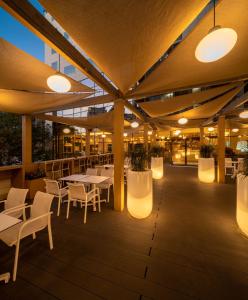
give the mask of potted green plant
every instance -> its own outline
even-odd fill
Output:
[[[130,214],[134,217],[140,219],[147,217],[151,213],[153,204],[152,174],[151,170],[147,169],[148,157],[147,153],[142,145],[135,145],[134,149],[131,152],[131,169],[128,170],[127,177],[127,207]]]
[[[237,203],[236,214],[236,219],[239,227],[242,231],[242,232],[248,236],[248,154],[247,152],[243,159],[239,161],[237,179],[237,194],[236,199]]]
[[[198,177],[201,182],[210,183],[214,181],[215,179],[215,167],[213,155],[214,149],[212,145],[208,145],[204,144],[205,145],[201,145],[200,150],[200,157],[198,160]]]
[[[164,150],[162,147],[158,146],[153,146],[150,151],[151,161],[151,167],[153,179],[161,179],[163,176],[163,158]]]

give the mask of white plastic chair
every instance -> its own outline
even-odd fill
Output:
[[[83,206],[85,207],[84,216],[84,223],[86,223],[87,213],[87,207],[90,206],[94,205],[94,201],[95,203],[97,202],[98,204],[98,208],[99,212],[101,211],[100,202],[100,197],[99,188],[92,189],[92,190],[87,193],[85,190],[84,184],[72,183],[67,183],[68,185],[68,200],[67,213],[66,218],[69,219],[70,202],[78,202],[81,204],[81,208]],[[98,198],[98,199],[96,202],[96,198]]]
[[[232,162],[232,158],[225,158],[225,175],[231,175],[231,177],[234,173],[235,169],[235,167]],[[231,170],[231,173],[228,172],[228,170]]]
[[[113,184],[114,180],[113,175],[114,177],[114,169],[112,168],[108,168],[110,169],[102,169],[101,172],[101,176],[110,177],[110,178],[101,183],[97,184],[97,186],[100,190],[107,189],[107,202],[109,202],[110,198],[110,189]]]
[[[47,227],[48,229],[48,233],[50,249],[53,250],[53,244],[51,226],[51,216],[52,212],[50,210],[52,201],[54,196],[49,194],[38,191],[34,198],[33,204],[25,207],[26,208],[30,207],[30,217],[29,219],[18,224],[0,233],[0,239],[7,245],[11,247],[14,245],[16,246],[14,265],[13,272],[13,281],[17,280],[16,279],[17,270],[19,253],[20,244],[20,240],[32,234],[34,240],[36,236],[36,232],[43,230]]]
[[[58,202],[57,215],[58,217],[60,214],[60,209],[62,201],[63,198],[68,195],[68,187],[61,188],[61,187],[60,183],[55,180],[45,179],[44,178],[45,184],[45,188],[47,193],[51,194],[58,198]]]
[[[22,214],[25,221],[25,211],[24,206],[25,208],[26,204],[25,202],[28,191],[28,189],[13,188],[13,187],[9,190],[7,198],[8,199],[0,201],[0,203],[4,203],[4,210],[1,212],[9,215],[11,215],[10,216],[18,218],[22,216]]]
[[[98,169],[96,168],[87,168],[86,173],[86,175],[90,175],[97,176],[98,174],[97,175]]]

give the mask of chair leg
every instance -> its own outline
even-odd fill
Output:
[[[70,204],[70,200],[68,197],[67,210],[66,219],[68,219],[69,215]]]
[[[18,262],[19,254],[20,240],[18,240],[16,245],[15,256],[14,262],[13,275],[13,280],[15,283],[16,279],[17,272]]]
[[[108,187],[108,190],[107,201],[109,204],[110,196],[110,187]]]
[[[84,225],[86,223],[87,213],[87,200],[85,203],[84,219]]]
[[[58,217],[60,214],[60,209],[62,198],[60,194],[58,197],[58,202],[57,215]]]
[[[100,196],[100,192],[98,191],[99,192],[95,195],[98,197],[98,211],[101,212],[101,207]]]
[[[53,248],[53,240],[52,236],[51,223],[51,215],[49,215],[48,226],[48,232],[49,242],[50,250],[54,249]]]

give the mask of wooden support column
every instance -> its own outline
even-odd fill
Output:
[[[204,127],[200,127],[200,145],[203,145],[204,143]]]
[[[22,118],[22,163],[23,167],[21,177],[23,177],[18,180],[23,184],[20,185],[24,186],[25,174],[27,172],[30,170],[32,163],[32,117],[29,115],[23,115]]]
[[[85,142],[86,140],[85,152],[86,156],[89,156],[90,154],[90,134],[91,130],[90,129],[86,129],[86,138]]]
[[[225,183],[225,116],[220,116],[218,120],[218,183]]]
[[[144,138],[144,148],[147,152],[148,150],[148,123],[144,123],[143,127],[144,126],[143,140]]]
[[[156,144],[157,130],[153,130],[152,137],[152,143],[150,143],[154,146]]]
[[[114,102],[113,136],[113,142],[114,164],[114,209],[121,212],[124,208],[124,140],[123,136],[124,130],[124,101],[121,99],[119,99]]]

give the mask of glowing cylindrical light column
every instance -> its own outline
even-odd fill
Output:
[[[153,199],[152,176],[152,171],[148,170],[140,172],[136,171],[128,170],[127,183],[127,207],[130,214],[135,218],[142,219],[148,217],[152,211],[153,203]]]
[[[212,183],[215,179],[215,171],[214,158],[199,158],[198,161],[198,177],[201,182],[208,183]]]
[[[151,162],[152,178],[155,179],[161,179],[163,176],[163,157],[153,157],[151,158]]]
[[[239,227],[244,234],[248,236],[248,177],[240,174],[238,175],[237,176],[237,200],[236,219]]]

